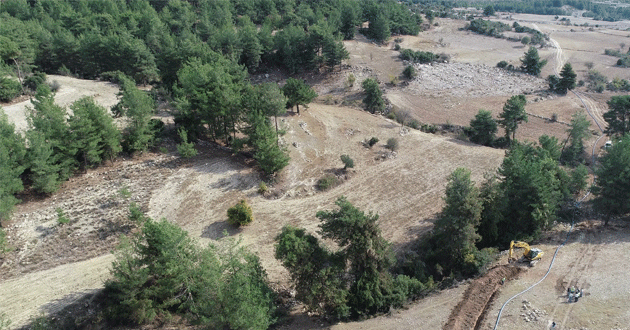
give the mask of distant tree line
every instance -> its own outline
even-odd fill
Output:
[[[518,22],[514,22],[512,26],[501,22],[486,20],[479,18],[470,21],[464,28],[465,29],[476,33],[490,36],[498,38],[506,38],[503,33],[506,31],[512,31],[512,28],[515,32],[522,33],[526,33],[530,34],[530,37],[524,37],[526,42],[522,39],[507,38],[507,39],[509,40],[522,41],[525,45],[530,44],[537,45],[535,44],[543,45],[549,37],[537,30],[520,25]]]
[[[597,20],[612,21],[616,21],[630,18],[630,9],[623,6],[617,6],[613,3],[608,3],[589,0],[560,0],[546,1],[542,0],[530,1],[509,1],[478,1],[472,2],[462,1],[458,1],[456,6],[464,7],[475,6],[482,7],[492,6],[496,11],[518,13],[523,13],[545,15],[566,16],[570,14],[561,7],[566,6],[570,6],[581,11],[585,11],[582,15],[585,17],[591,17]]]

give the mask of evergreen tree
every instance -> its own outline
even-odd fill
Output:
[[[353,4],[353,2],[346,2],[341,11],[341,26],[339,30],[345,40],[350,40],[354,39],[355,35],[356,28],[358,24],[358,18],[357,9]]]
[[[287,103],[287,107],[292,108],[295,106],[297,107],[297,113],[300,114],[299,105],[301,104],[305,106],[318,96],[314,90],[302,80],[297,79],[293,78],[289,78],[286,82],[282,89],[284,94],[288,99]]]
[[[563,67],[560,73],[560,78],[558,86],[557,91],[562,94],[566,94],[568,90],[573,90],[576,86],[576,73],[574,72],[570,63],[566,63]]]
[[[366,214],[355,207],[344,197],[340,197],[335,204],[341,208],[337,211],[319,211],[316,216],[323,222],[320,226],[322,237],[326,239],[333,239],[341,249],[338,253],[346,259],[349,265],[349,273],[353,279],[349,290],[348,305],[357,315],[370,315],[380,311],[388,310],[390,305],[389,297],[392,293],[392,280],[389,270],[393,262],[388,242],[381,235],[381,231],[377,224],[378,216],[372,213]]]
[[[136,151],[145,151],[152,145],[155,134],[151,121],[155,106],[154,102],[147,93],[138,89],[133,81],[125,77],[121,77],[121,90],[119,94],[119,102],[115,107],[127,118],[127,125],[124,131],[123,144],[127,151],[133,152]]]
[[[475,256],[477,250],[475,244],[481,237],[477,234],[476,229],[480,222],[482,207],[482,203],[479,197],[479,192],[470,179],[470,171],[463,168],[457,168],[449,177],[444,200],[446,204],[435,223],[431,239],[434,247],[433,251],[445,274],[462,271],[472,276],[476,271]]]
[[[58,190],[61,184],[66,178],[62,177],[63,170],[62,165],[56,161],[55,153],[53,143],[46,139],[44,134],[38,131],[31,130],[26,133],[29,145],[27,152],[27,158],[30,175],[29,176],[32,186],[36,191],[49,194]]]
[[[323,62],[331,69],[341,64],[343,60],[349,58],[349,53],[345,48],[341,40],[337,40],[332,34],[328,34],[323,40],[322,45],[322,52]]]
[[[503,108],[503,112],[499,116],[498,124],[504,128],[507,141],[514,140],[516,130],[521,122],[527,122],[528,118],[524,107],[526,103],[526,99],[524,95],[517,95],[511,97],[506,103]]]
[[[67,180],[76,168],[77,164],[75,158],[77,151],[73,142],[69,127],[66,120],[66,109],[59,106],[54,103],[54,95],[46,83],[38,87],[35,97],[31,101],[33,104],[33,108],[27,108],[27,119],[29,130],[39,134],[30,134],[37,139],[42,140],[37,143],[33,143],[27,131],[27,137],[29,144],[28,157],[30,161],[39,163],[40,173],[50,173],[49,179],[44,180],[48,184],[40,184],[39,187],[48,187],[44,190],[38,190],[43,192],[50,193],[56,190],[61,182]],[[36,157],[30,152],[35,151],[42,154]],[[58,171],[55,175],[51,175],[51,171]],[[31,169],[32,174],[36,172]],[[45,160],[46,165],[42,164]]]
[[[337,319],[342,319],[348,317],[350,313],[349,307],[347,306],[348,292],[346,281],[343,276],[345,272],[345,260],[340,254],[330,252],[325,245],[320,244],[317,238],[310,234],[306,234],[304,229],[300,229],[289,226],[285,226],[276,238],[275,253],[275,258],[281,260],[284,267],[289,271],[296,290],[296,298],[305,304],[309,310],[329,315]]]
[[[597,196],[594,201],[594,208],[604,216],[605,224],[607,224],[612,217],[625,215],[630,212],[630,137],[625,136],[620,142],[614,144],[600,160],[600,165],[596,171],[597,179],[591,191]]]
[[[565,172],[558,166],[558,162],[550,157],[549,153],[530,144],[515,143],[507,153],[498,172],[503,178],[500,184],[504,199],[503,218],[498,224],[499,239],[501,244],[506,244],[512,239],[524,240],[538,237],[542,230],[548,229],[557,217],[559,206],[568,193],[568,178]]]
[[[569,129],[567,130],[568,136],[567,141],[569,144],[567,148],[563,148],[562,159],[563,163],[574,166],[585,161],[584,154],[585,153],[584,140],[588,139],[590,123],[585,114],[581,113],[575,113],[572,117]]]
[[[233,62],[223,59],[205,63],[198,59],[193,59],[178,72],[178,84],[174,90],[179,100],[179,111],[176,116],[176,123],[184,127],[191,138],[195,139],[207,133],[215,140],[224,138],[228,144],[230,135],[236,133],[236,124],[241,120],[242,114],[241,96],[245,88],[244,80],[246,73],[241,66],[236,66]],[[206,132],[205,124],[210,131]]]
[[[391,35],[390,31],[389,24],[386,14],[381,11],[379,11],[376,15],[373,20],[370,21],[367,31],[368,36],[376,41],[376,42],[381,43],[385,42]]]
[[[3,220],[9,219],[13,206],[20,201],[13,196],[17,193],[23,190],[23,184],[20,176],[24,170],[24,159],[26,151],[24,141],[20,134],[16,133],[14,125],[10,123],[7,116],[2,108],[0,108],[0,228]]]
[[[192,321],[214,329],[266,329],[276,320],[273,316],[275,309],[273,292],[268,286],[266,276],[258,258],[234,242],[221,249],[213,247],[201,248],[180,228],[164,219],[158,222],[147,218],[141,232],[130,240],[124,239],[116,252],[116,259],[113,264],[112,271],[113,278],[105,282],[104,299],[106,317],[113,323],[131,322],[136,324],[149,323],[159,316],[168,316],[172,313],[181,313]]]
[[[258,39],[256,27],[253,24],[247,17],[242,19],[242,26],[239,32],[239,37],[243,51],[242,51],[239,63],[245,65],[250,73],[256,72],[261,60],[261,55],[263,51],[262,46]]]
[[[521,68],[525,73],[536,76],[540,74],[541,70],[546,64],[548,60],[540,60],[539,54],[535,47],[531,46],[529,49],[521,60],[522,63]]]
[[[77,160],[83,163],[84,168],[99,163],[106,159],[113,159],[121,150],[120,142],[121,138],[119,131],[105,108],[96,104],[92,98],[86,97],[74,102],[70,107],[73,114],[68,120],[73,142],[77,151]]]
[[[470,123],[470,139],[472,142],[488,146],[491,146],[495,138],[495,134],[497,133],[498,129],[497,123],[493,117],[490,111],[485,110],[481,109],[475,117]]]
[[[607,135],[624,136],[630,131],[630,95],[621,95],[619,96],[612,96],[610,100],[607,102],[609,109],[603,116],[608,125],[607,126],[605,132]]]
[[[363,100],[367,110],[373,113],[380,112],[385,109],[384,101],[382,97],[382,92],[376,80],[372,78],[368,78],[363,81],[362,85],[363,89],[366,94],[365,98]]]
[[[248,112],[247,119],[249,126],[245,131],[248,137],[248,143],[254,150],[254,156],[263,172],[267,175],[272,175],[278,172],[288,165],[289,159],[286,149],[279,146],[277,134],[271,126],[267,116],[261,112],[255,111]]]

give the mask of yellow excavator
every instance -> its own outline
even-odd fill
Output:
[[[508,262],[512,262],[516,261],[523,262],[529,262],[529,266],[534,266],[542,257],[545,253],[543,251],[537,248],[530,248],[529,244],[525,242],[517,241],[511,241],[510,245]],[[518,259],[514,257],[514,248],[524,248],[523,256]]]

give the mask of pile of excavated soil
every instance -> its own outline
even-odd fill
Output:
[[[405,91],[416,94],[428,95],[438,97],[442,96],[471,97],[514,95],[533,92],[547,88],[545,80],[529,75],[510,71],[485,65],[465,63],[434,63],[432,64],[414,64],[417,71],[417,77],[411,81]]]
[[[502,285],[502,279],[510,280],[516,277],[523,269],[515,266],[507,265],[502,265],[491,269],[483,276],[473,281],[465,292],[461,301],[452,311],[448,321],[443,329],[450,330],[463,329],[461,330],[477,329],[477,324],[482,316],[490,305],[491,300]]]

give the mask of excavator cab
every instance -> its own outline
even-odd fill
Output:
[[[509,253],[509,257],[508,261],[511,262],[517,261],[522,262],[529,262],[530,266],[534,266],[537,262],[537,261],[541,259],[545,252],[537,248],[531,248],[528,243],[519,241],[511,241],[510,246]],[[524,249],[522,257],[518,259],[514,257],[514,248],[522,248]]]

